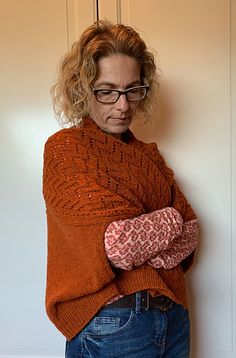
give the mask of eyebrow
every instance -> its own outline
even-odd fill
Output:
[[[107,81],[103,81],[98,84],[96,84],[96,87],[101,88],[99,87],[104,86],[104,89],[106,85],[106,88],[111,88],[116,89],[117,87],[117,85],[111,82]],[[141,80],[137,80],[127,85],[126,88],[130,88],[141,85]]]

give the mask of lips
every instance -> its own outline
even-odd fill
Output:
[[[117,120],[122,120],[123,121],[131,119],[130,118],[130,116],[126,117],[124,117],[114,118]]]

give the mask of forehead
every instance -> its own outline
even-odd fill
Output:
[[[110,83],[116,85],[122,85],[129,84],[135,82],[140,82],[140,66],[138,62],[135,58],[126,55],[120,54],[117,54],[109,56],[100,58],[98,62],[98,76],[96,82],[98,84],[105,82]]]

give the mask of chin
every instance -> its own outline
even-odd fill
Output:
[[[111,129],[111,133],[119,135],[117,134],[120,134],[124,133],[128,130],[129,126],[121,126],[118,128],[113,128]]]

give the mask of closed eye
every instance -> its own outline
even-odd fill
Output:
[[[135,93],[140,92],[140,88],[138,87],[133,87],[135,88],[131,88],[129,89],[128,87],[127,91],[129,91],[131,93]]]
[[[112,93],[114,91],[112,90],[107,89],[101,90],[100,88],[99,93],[103,95],[108,95]]]

